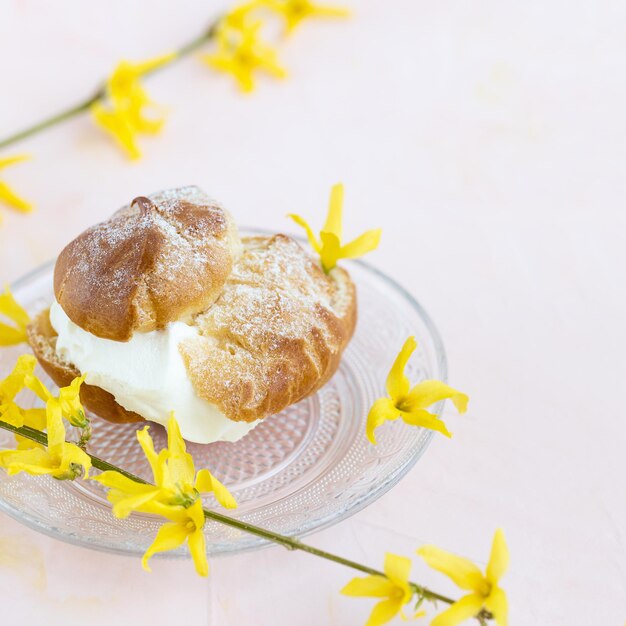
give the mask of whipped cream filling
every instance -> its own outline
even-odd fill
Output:
[[[58,302],[54,301],[50,309],[50,322],[57,334],[56,353],[64,361],[72,364],[82,373],[86,373],[86,383],[98,386],[112,394],[120,405],[126,409],[137,413],[147,420],[166,425],[170,412],[174,411],[184,439],[203,444],[219,441],[237,441],[255,427],[260,420],[251,423],[231,421],[213,404],[201,398],[197,395],[189,378],[178,346],[184,340],[198,335],[198,330],[181,322],[169,323],[165,329],[142,333],[136,332],[128,342],[121,342],[100,338],[84,330],[70,320]]]

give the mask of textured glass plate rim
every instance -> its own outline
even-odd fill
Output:
[[[336,510],[323,517],[313,519],[298,530],[297,537],[303,537],[327,528],[359,512],[388,492],[392,488],[405,476],[421,457],[429,446],[434,435],[434,431],[429,431],[422,446],[402,464],[380,481],[377,487],[342,509]],[[440,380],[447,382],[447,361],[443,341],[432,319],[421,304],[401,285],[389,276],[369,263],[361,260],[353,260],[349,262],[355,264],[379,278],[398,293],[419,316],[433,341],[436,364],[438,368]],[[133,548],[123,549],[92,542],[84,539],[79,536],[61,531],[40,522],[37,517],[30,515],[0,499],[0,511],[24,525],[40,533],[73,545],[103,552],[127,556],[142,555],[144,551]],[[261,539],[257,541],[233,550],[216,553],[212,557],[233,555],[254,551],[274,545],[271,541]],[[11,286],[13,292],[36,276],[49,270],[56,261],[51,260],[32,270],[14,282]],[[173,559],[190,558],[188,552],[156,553],[155,558]],[[242,231],[260,234],[275,234],[264,229],[245,227]],[[443,407],[443,401],[434,406],[434,411],[439,415]],[[289,235],[295,239],[305,241],[301,236]]]

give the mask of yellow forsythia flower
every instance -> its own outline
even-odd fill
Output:
[[[8,286],[5,286],[4,292],[0,294],[0,318],[4,316],[13,322],[15,326],[10,326],[4,323],[0,322],[0,346],[7,346],[16,345],[27,341],[27,337],[26,328],[30,322],[30,318],[27,312],[17,302],[14,298]]]
[[[27,426],[40,431],[45,430],[47,422],[46,409],[21,409],[23,416],[23,426]],[[16,434],[14,434],[17,450],[27,450],[35,448],[45,449],[46,447],[26,437]]]
[[[286,24],[287,31],[291,32],[305,19],[318,17],[325,18],[338,18],[350,16],[350,11],[345,8],[335,7],[324,5],[319,5],[308,0],[268,0],[268,5],[284,17]]]
[[[33,205],[15,193],[9,185],[3,181],[0,181],[0,202],[5,204],[22,212],[27,213],[32,211]],[[12,165],[29,159],[30,155],[20,155],[12,157],[0,158],[0,170]]]
[[[69,386],[60,388],[57,399],[61,407],[62,413],[65,419],[69,421],[71,425],[80,428],[86,428],[89,423],[80,399],[80,393],[81,387],[85,380],[86,374],[73,379]],[[36,376],[32,376],[27,379],[26,386],[38,396],[42,401],[47,402],[54,397],[41,381]]]
[[[367,421],[366,434],[372,444],[376,444],[374,430],[388,420],[392,421],[401,417],[405,423],[437,431],[449,437],[451,436],[444,423],[434,414],[425,409],[443,399],[451,399],[458,411],[462,413],[466,411],[468,400],[468,396],[437,380],[428,380],[421,382],[410,388],[410,382],[405,373],[407,362],[417,346],[415,338],[411,336],[405,343],[401,351],[397,357],[389,373],[386,384],[386,388],[389,398],[381,398],[376,401],[370,410]]]
[[[31,355],[23,355],[18,358],[13,370],[4,380],[0,381],[0,420],[6,422],[15,427],[28,426],[42,431],[46,426],[46,410],[41,408],[23,409],[16,404],[15,397],[25,386],[30,388],[34,381],[40,382],[33,374],[37,359]],[[18,449],[29,449],[42,446],[28,439],[15,434]]]
[[[47,410],[39,408],[29,409],[24,409],[18,406],[14,400],[16,396],[22,389],[27,388],[32,391],[42,400],[46,403],[50,400],[55,400],[59,403],[63,417],[76,427],[85,428],[90,425],[80,401],[80,389],[85,376],[75,378],[70,385],[59,390],[59,397],[55,398],[38,377],[33,374],[37,361],[33,355],[20,355],[13,370],[4,380],[0,381],[0,419],[16,427],[28,426],[43,431],[47,425]],[[29,449],[35,447],[44,447],[29,439],[15,435],[18,444],[18,449]]]
[[[67,386],[60,389],[58,398],[64,415],[73,426],[80,428],[84,428],[88,425],[89,421],[86,416],[80,398],[80,393],[81,387],[85,380],[86,374],[76,378]]]
[[[392,620],[412,598],[413,592],[409,582],[411,563],[410,559],[390,553],[385,554],[384,570],[385,576],[375,575],[353,578],[340,592],[346,596],[382,598],[374,607],[365,626],[379,626]],[[423,616],[425,612],[418,612],[413,617]]]
[[[127,153],[131,159],[138,159],[142,155],[137,143],[137,134],[157,134],[161,130],[165,120],[161,117],[150,117],[146,115],[146,109],[154,105],[140,81],[145,74],[170,61],[176,55],[168,54],[142,63],[120,62],[106,83],[106,96],[104,102],[96,102],[91,108],[93,117],[97,124],[113,136]]]
[[[14,368],[10,374],[0,382],[0,419],[18,428],[24,425],[25,421],[24,410],[17,405],[14,400],[18,393],[27,386],[27,381],[33,374],[36,363],[36,359],[31,355],[22,355],[18,359]]]
[[[220,25],[220,29],[225,29],[244,30],[252,25],[250,20],[258,10],[267,7],[268,3],[267,0],[252,0],[235,7],[222,18]]]
[[[332,187],[327,218],[325,225],[320,233],[320,240],[317,239],[308,223],[300,216],[293,214],[287,215],[300,226],[304,228],[311,246],[320,256],[322,267],[326,273],[330,272],[336,265],[339,259],[346,258],[355,258],[365,255],[378,247],[382,232],[381,228],[367,231],[348,244],[342,245],[342,213],[344,189],[342,184],[337,184]]]
[[[58,479],[73,479],[83,474],[87,477],[91,462],[90,457],[80,448],[76,445],[65,441],[66,432],[63,423],[63,416],[60,402],[55,398],[51,398],[46,404],[46,426],[48,438],[48,447],[44,448],[39,446],[26,449],[10,450],[0,451],[0,467],[4,467],[10,476],[23,471],[33,475],[50,475]]]
[[[227,17],[223,26],[218,30],[217,41],[218,47],[215,53],[201,55],[201,59],[208,65],[216,70],[228,73],[234,76],[242,92],[252,92],[255,86],[254,77],[256,71],[262,71],[280,80],[286,76],[286,70],[279,64],[276,51],[260,39],[259,33],[262,23],[258,21],[252,24],[248,24],[242,20],[238,27],[231,27]]]
[[[208,576],[208,563],[206,555],[206,545],[203,530],[205,519],[201,500],[196,500],[193,504],[187,507],[179,506],[175,507],[154,502],[142,510],[162,516],[170,520],[160,528],[154,541],[145,553],[142,559],[142,566],[146,571],[151,572],[148,562],[153,555],[160,552],[177,549],[187,541],[190,553],[192,557],[196,571],[199,575],[204,577]]]
[[[438,616],[431,622],[431,626],[454,626],[476,615],[484,608],[492,614],[499,626],[508,626],[508,601],[505,593],[498,583],[508,568],[509,554],[502,529],[498,529],[494,535],[490,558],[484,576],[476,565],[470,561],[430,545],[424,546],[417,551],[429,566],[445,574],[460,588],[471,591]]]
[[[213,493],[220,504],[227,508],[236,508],[236,502],[228,490],[205,468],[196,473],[193,457],[188,453],[177,422],[172,413],[168,423],[168,447],[157,454],[147,426],[137,433],[137,438],[152,469],[154,484],[138,483],[116,471],[106,471],[92,479],[109,488],[108,499],[113,505],[113,514],[122,519],[134,511],[157,514],[171,520],[160,529],[155,540],[145,553],[143,560],[143,567],[149,572],[148,560],[155,553],[178,548],[187,540],[197,572],[203,576],[209,575],[203,530],[205,520],[200,493]]]

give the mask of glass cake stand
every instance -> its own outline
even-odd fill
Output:
[[[285,535],[301,536],[335,524],[367,506],[393,487],[422,456],[434,433],[406,425],[400,420],[384,424],[377,432],[378,446],[372,446],[365,437],[365,422],[370,405],[383,394],[387,372],[406,338],[415,334],[419,345],[409,364],[408,373],[413,382],[429,378],[446,380],[446,359],[440,336],[423,308],[404,289],[383,273],[362,261],[345,262],[357,287],[359,316],[356,332],[334,377],[318,393],[266,420],[236,443],[188,444],[198,469],[207,467],[231,490],[240,505],[235,511],[220,510],[212,496],[206,497],[205,506]],[[110,552],[141,555],[151,543],[162,520],[146,514],[133,514],[123,521],[113,517],[102,486],[91,481],[70,482],[21,474],[11,477],[0,470],[0,510],[35,530],[74,544]],[[92,415],[94,432],[88,451],[149,480],[150,469],[135,438],[137,424],[114,425]],[[52,302],[53,263],[48,263],[17,281],[13,287],[14,296],[33,315]],[[205,529],[208,555],[230,554],[264,547],[269,542],[208,520]],[[23,345],[0,350],[0,378],[4,378],[27,347]],[[165,442],[165,430],[154,424],[151,429],[158,450]],[[14,447],[13,435],[0,429],[0,447]],[[31,395],[24,395],[22,406],[37,406]],[[186,547],[163,556],[188,556]],[[48,385],[55,386],[40,368],[37,372]],[[444,403],[433,408],[439,414]]]

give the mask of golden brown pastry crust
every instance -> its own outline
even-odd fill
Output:
[[[283,234],[270,237],[244,238],[244,254],[234,267],[221,296],[208,310],[195,318],[194,323],[201,335],[198,339],[187,339],[180,347],[191,380],[198,395],[217,406],[231,420],[251,422],[275,413],[313,393],[328,381],[337,369],[343,352],[353,334],[356,322],[356,298],[354,286],[345,270],[337,268],[327,277],[317,263],[307,255],[297,242]]]
[[[234,262],[240,253],[240,243],[236,228],[229,214],[194,186],[137,198],[128,206],[115,213],[110,219],[87,230],[70,243],[59,255],[54,271],[54,289],[57,301],[71,320],[85,330],[99,337],[126,342],[135,331],[144,332],[163,328],[171,321],[187,321],[194,314],[206,309],[220,294]]]

